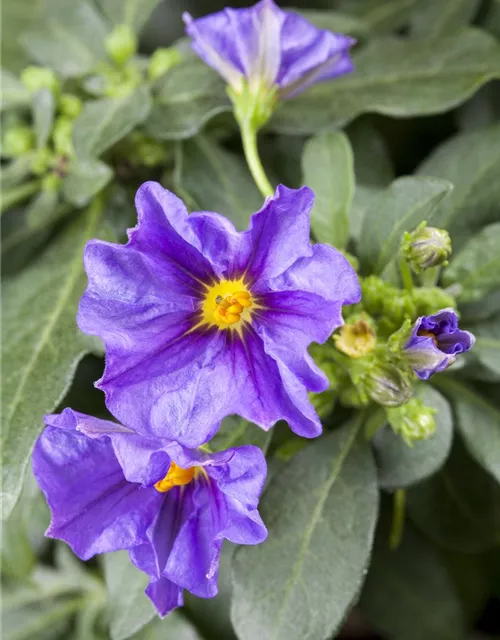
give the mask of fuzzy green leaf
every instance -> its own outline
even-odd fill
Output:
[[[139,33],[161,0],[97,0],[97,3],[104,15],[115,25],[126,24],[133,28]]]
[[[75,159],[71,165],[69,175],[64,179],[62,190],[65,200],[79,207],[84,206],[89,203],[91,199],[105,187],[113,177],[113,171],[109,166],[98,160],[83,160]]]

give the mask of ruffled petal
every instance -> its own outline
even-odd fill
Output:
[[[433,339],[429,337],[417,337],[411,341],[411,345],[405,348],[405,354],[409,363],[417,377],[423,380],[429,379],[435,373],[443,372],[454,360],[454,356],[445,353],[438,348],[434,343]]]
[[[183,589],[166,578],[163,577],[157,580],[151,580],[145,591],[146,594],[152,602],[162,618],[172,612],[175,608],[182,607],[184,603],[183,593]]]
[[[52,513],[52,521],[46,535],[66,541],[80,558],[86,560],[96,554],[131,548],[146,541],[146,530],[155,516],[161,498],[157,492],[126,481],[109,439],[92,439],[68,427],[68,417],[61,418],[62,427],[48,426],[37,440],[33,455],[33,470],[39,484],[46,497]],[[58,422],[52,418],[52,424]]]

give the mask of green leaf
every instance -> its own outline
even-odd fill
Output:
[[[14,73],[18,73],[28,64],[28,60],[19,42],[19,35],[31,24],[38,20],[43,9],[44,0],[25,0],[21,3],[16,0],[3,0],[0,5],[1,19],[1,23],[5,28],[2,29],[1,47],[1,55],[2,65]],[[5,99],[4,93],[2,97],[2,103]],[[3,85],[2,91],[5,92],[5,85]]]
[[[356,68],[355,72],[318,85],[280,106],[269,126],[275,131],[297,135],[305,135],[338,128],[363,113],[379,113],[399,118],[440,113],[451,109],[464,101],[489,80],[500,77],[500,47],[493,37],[472,28],[456,34],[437,39],[424,39],[414,40],[391,38],[375,40],[353,56]]]
[[[215,211],[228,217],[238,229],[247,229],[250,215],[262,207],[262,197],[257,189],[243,160],[238,156],[226,150],[213,140],[201,135],[193,139],[179,144],[176,164],[175,185],[179,193],[191,200],[192,209]]]
[[[150,115],[146,123],[146,129],[153,138],[178,140],[191,137],[197,134],[209,120],[218,114],[231,111],[231,104],[226,94],[224,83],[215,72],[199,60],[192,58],[188,58],[180,64],[175,66],[163,77],[159,80],[156,86],[158,90]]]
[[[4,167],[2,165],[1,180],[1,185],[3,190],[9,190],[15,187],[31,174],[31,170],[33,161],[33,153],[28,153],[12,160],[9,164]]]
[[[76,324],[77,305],[85,287],[85,279],[82,260],[83,247],[88,240],[99,234],[102,210],[101,203],[97,202],[63,232],[48,250],[19,275],[6,281],[2,293],[4,303],[3,330],[3,365],[10,374],[2,379],[3,410],[2,439],[2,510],[4,517],[8,516],[20,493],[24,474],[34,441],[43,426],[43,415],[53,411],[69,386],[78,362],[89,351],[91,342],[78,331]]]
[[[485,323],[470,327],[471,331],[476,336],[476,341],[472,350],[469,355],[470,359],[478,361],[487,369],[496,376],[500,376],[500,318],[497,317]]]
[[[242,547],[236,552],[234,566],[234,593],[232,609],[233,624],[240,640],[296,640],[314,639],[330,637],[340,625],[359,590],[370,554],[378,507],[378,498],[375,467],[368,444],[362,439],[357,440],[358,425],[352,424],[317,440],[298,454],[278,473],[273,476],[260,505],[260,511],[269,532],[269,538],[259,547]]]
[[[387,427],[377,433],[373,439],[379,471],[379,484],[382,488],[390,490],[407,487],[420,481],[437,471],[444,463],[451,448],[453,432],[453,421],[451,412],[448,402],[436,391],[428,385],[420,385],[418,394],[426,406],[434,407],[439,412],[435,415],[436,425],[436,431],[434,435],[426,440],[415,442],[412,447],[408,446],[400,436],[395,434],[391,428]]]
[[[236,415],[232,415],[223,420],[219,429],[210,442],[211,449],[215,451],[221,451],[229,448],[246,445],[253,445],[258,447],[266,454],[272,437],[272,431],[267,431],[248,421]]]
[[[405,528],[401,545],[395,550],[389,549],[386,527],[381,527],[377,532],[371,564],[361,596],[359,605],[363,616],[378,633],[392,640],[454,640],[465,639],[467,635],[461,602],[441,558],[431,545],[410,527]]]
[[[442,376],[441,380],[435,382],[449,398],[452,403],[458,428],[461,433],[468,451],[474,459],[500,483],[500,411],[478,394],[463,384],[447,376]]]
[[[311,216],[311,228],[317,241],[330,244],[340,249],[344,248],[349,236],[349,217],[354,191],[354,171],[352,150],[347,136],[341,132],[333,132],[320,135],[309,140],[305,147],[302,162],[303,166],[304,182],[315,192],[315,201]]]
[[[185,617],[181,611],[173,610],[164,620],[158,619],[154,620],[132,637],[132,640],[204,640],[197,630],[195,626]]]
[[[451,261],[443,276],[443,281],[446,286],[456,282],[461,285],[461,291],[459,298],[459,302],[476,302],[500,286],[500,253],[498,249],[500,241],[500,222],[485,227],[467,242],[462,249]]]
[[[155,616],[155,610],[151,602],[144,592],[150,578],[132,564],[127,551],[119,551],[102,555],[105,578],[109,596],[108,612],[110,623],[110,635],[112,640],[124,640],[140,630]]]
[[[41,64],[52,68],[63,77],[81,76],[92,71],[96,64],[105,57],[104,41],[108,31],[108,27],[93,5],[82,0],[74,0],[70,2],[55,2],[45,5],[41,20],[37,24],[21,35],[20,42],[32,58]]]
[[[457,31],[471,22],[478,10],[480,1],[476,0],[438,0],[420,0],[418,10],[414,12],[414,16],[412,21],[411,32],[412,36],[431,37],[440,37]]]
[[[140,32],[161,0],[97,0],[97,3],[104,15],[115,25],[125,24],[134,28],[136,32]]]
[[[2,111],[27,106],[30,104],[30,94],[28,90],[20,80],[2,67],[1,74],[2,98],[0,107]]]
[[[334,33],[340,33],[349,35],[363,39],[367,37],[370,29],[368,23],[361,18],[350,14],[332,10],[324,11],[313,9],[299,9],[292,7],[284,10],[295,12],[302,16],[319,29],[330,31]]]
[[[140,87],[130,94],[121,98],[105,98],[87,102],[74,124],[73,139],[77,155],[83,158],[96,158],[124,137],[147,118],[151,104],[149,90],[145,87]]]
[[[48,89],[41,89],[34,94],[32,101],[33,111],[33,123],[37,147],[40,148],[44,147],[47,143],[53,127],[55,112],[55,99],[53,93]]]
[[[376,33],[383,34],[408,25],[415,10],[418,7],[421,0],[365,0],[362,2],[354,3],[350,0],[342,0],[339,6],[340,9],[347,11],[368,24],[371,30]]]
[[[109,183],[113,176],[113,171],[109,166],[98,160],[81,160],[77,158],[72,162],[68,176],[63,180],[62,192],[65,199],[72,204],[79,207],[83,207]]]
[[[444,467],[439,472],[408,490],[407,497],[409,515],[420,530],[437,543],[448,549],[470,553],[479,553],[500,543],[500,486],[491,475],[468,456],[462,442],[456,437],[451,453]]]
[[[420,175],[430,175],[451,181],[455,186],[454,192],[447,201],[440,214],[434,223],[447,229],[451,234],[454,252],[470,238],[472,232],[479,229],[487,223],[497,221],[500,210],[500,185],[497,179],[500,171],[500,125],[492,126],[461,134],[451,138],[436,149],[431,155],[418,169]]]
[[[381,273],[388,263],[397,255],[402,237],[404,232],[413,230],[424,220],[431,221],[436,213],[438,205],[453,190],[453,185],[447,181],[433,178],[415,177],[404,177],[396,180],[383,192],[375,199],[365,216],[359,243],[359,251],[362,262],[366,270]]]

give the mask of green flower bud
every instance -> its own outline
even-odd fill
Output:
[[[365,381],[366,389],[369,396],[372,400],[384,406],[395,407],[404,404],[410,399],[412,392],[412,385],[409,375],[392,364],[382,362],[374,365],[369,372]]]
[[[34,132],[27,126],[16,126],[4,131],[2,138],[2,155],[5,157],[18,157],[30,151],[34,146]]]
[[[387,419],[393,430],[403,438],[409,446],[412,446],[413,442],[425,439],[433,435],[436,428],[436,424],[434,416],[438,411],[433,408],[425,406],[420,398],[412,398],[405,404],[395,408],[390,408],[386,410]]]
[[[73,120],[67,117],[62,116],[57,118],[53,128],[52,137],[56,153],[65,156],[72,156],[74,152],[72,142],[73,124]]]
[[[55,173],[50,173],[43,177],[41,187],[42,191],[49,192],[55,192],[59,191],[62,182],[62,178]]]
[[[59,93],[60,83],[55,73],[51,68],[33,66],[29,66],[21,72],[20,78],[24,85],[33,93],[41,89],[46,88],[50,90],[55,94]]]
[[[391,300],[397,296],[398,292],[393,286],[385,282],[377,276],[372,275],[365,278],[361,281],[362,297],[362,301],[364,306],[368,313],[375,316],[382,313],[384,305],[389,299]]]
[[[426,222],[422,222],[412,233],[405,232],[401,247],[402,253],[405,259],[415,273],[419,273],[431,267],[448,264],[448,259],[452,251],[450,235],[444,230],[426,226]]]
[[[111,33],[105,38],[105,48],[110,58],[118,65],[123,65],[136,53],[138,44],[137,37],[130,26],[123,24],[115,27]]]
[[[399,291],[397,295],[388,295],[382,304],[382,315],[389,319],[394,326],[399,326],[403,323],[405,319],[415,317],[416,311],[416,306],[412,296],[407,291]]]
[[[83,106],[82,100],[76,96],[72,94],[64,94],[60,97],[59,104],[59,108],[62,115],[72,119],[75,119],[80,113]]]
[[[182,61],[182,55],[176,48],[159,48],[154,52],[149,61],[148,68],[148,76],[152,81],[156,80]]]
[[[416,316],[431,315],[441,309],[450,307],[455,308],[458,306],[454,297],[439,287],[422,287],[420,288],[415,288],[413,292],[413,298],[416,305]]]
[[[34,157],[31,169],[35,175],[43,175],[55,161],[55,157],[49,148],[45,147],[38,150],[37,151]]]

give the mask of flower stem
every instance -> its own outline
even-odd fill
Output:
[[[392,527],[389,538],[389,547],[393,550],[398,548],[402,539],[404,529],[406,502],[406,491],[403,489],[396,490],[394,495],[393,512]]]
[[[405,289],[411,293],[413,290],[413,280],[412,276],[411,271],[407,263],[403,257],[399,257],[399,267],[401,276]]]
[[[274,190],[267,177],[261,162],[257,146],[257,131],[249,119],[240,123],[240,127],[244,151],[246,160],[251,173],[256,184],[261,193],[264,197],[273,196]]]

